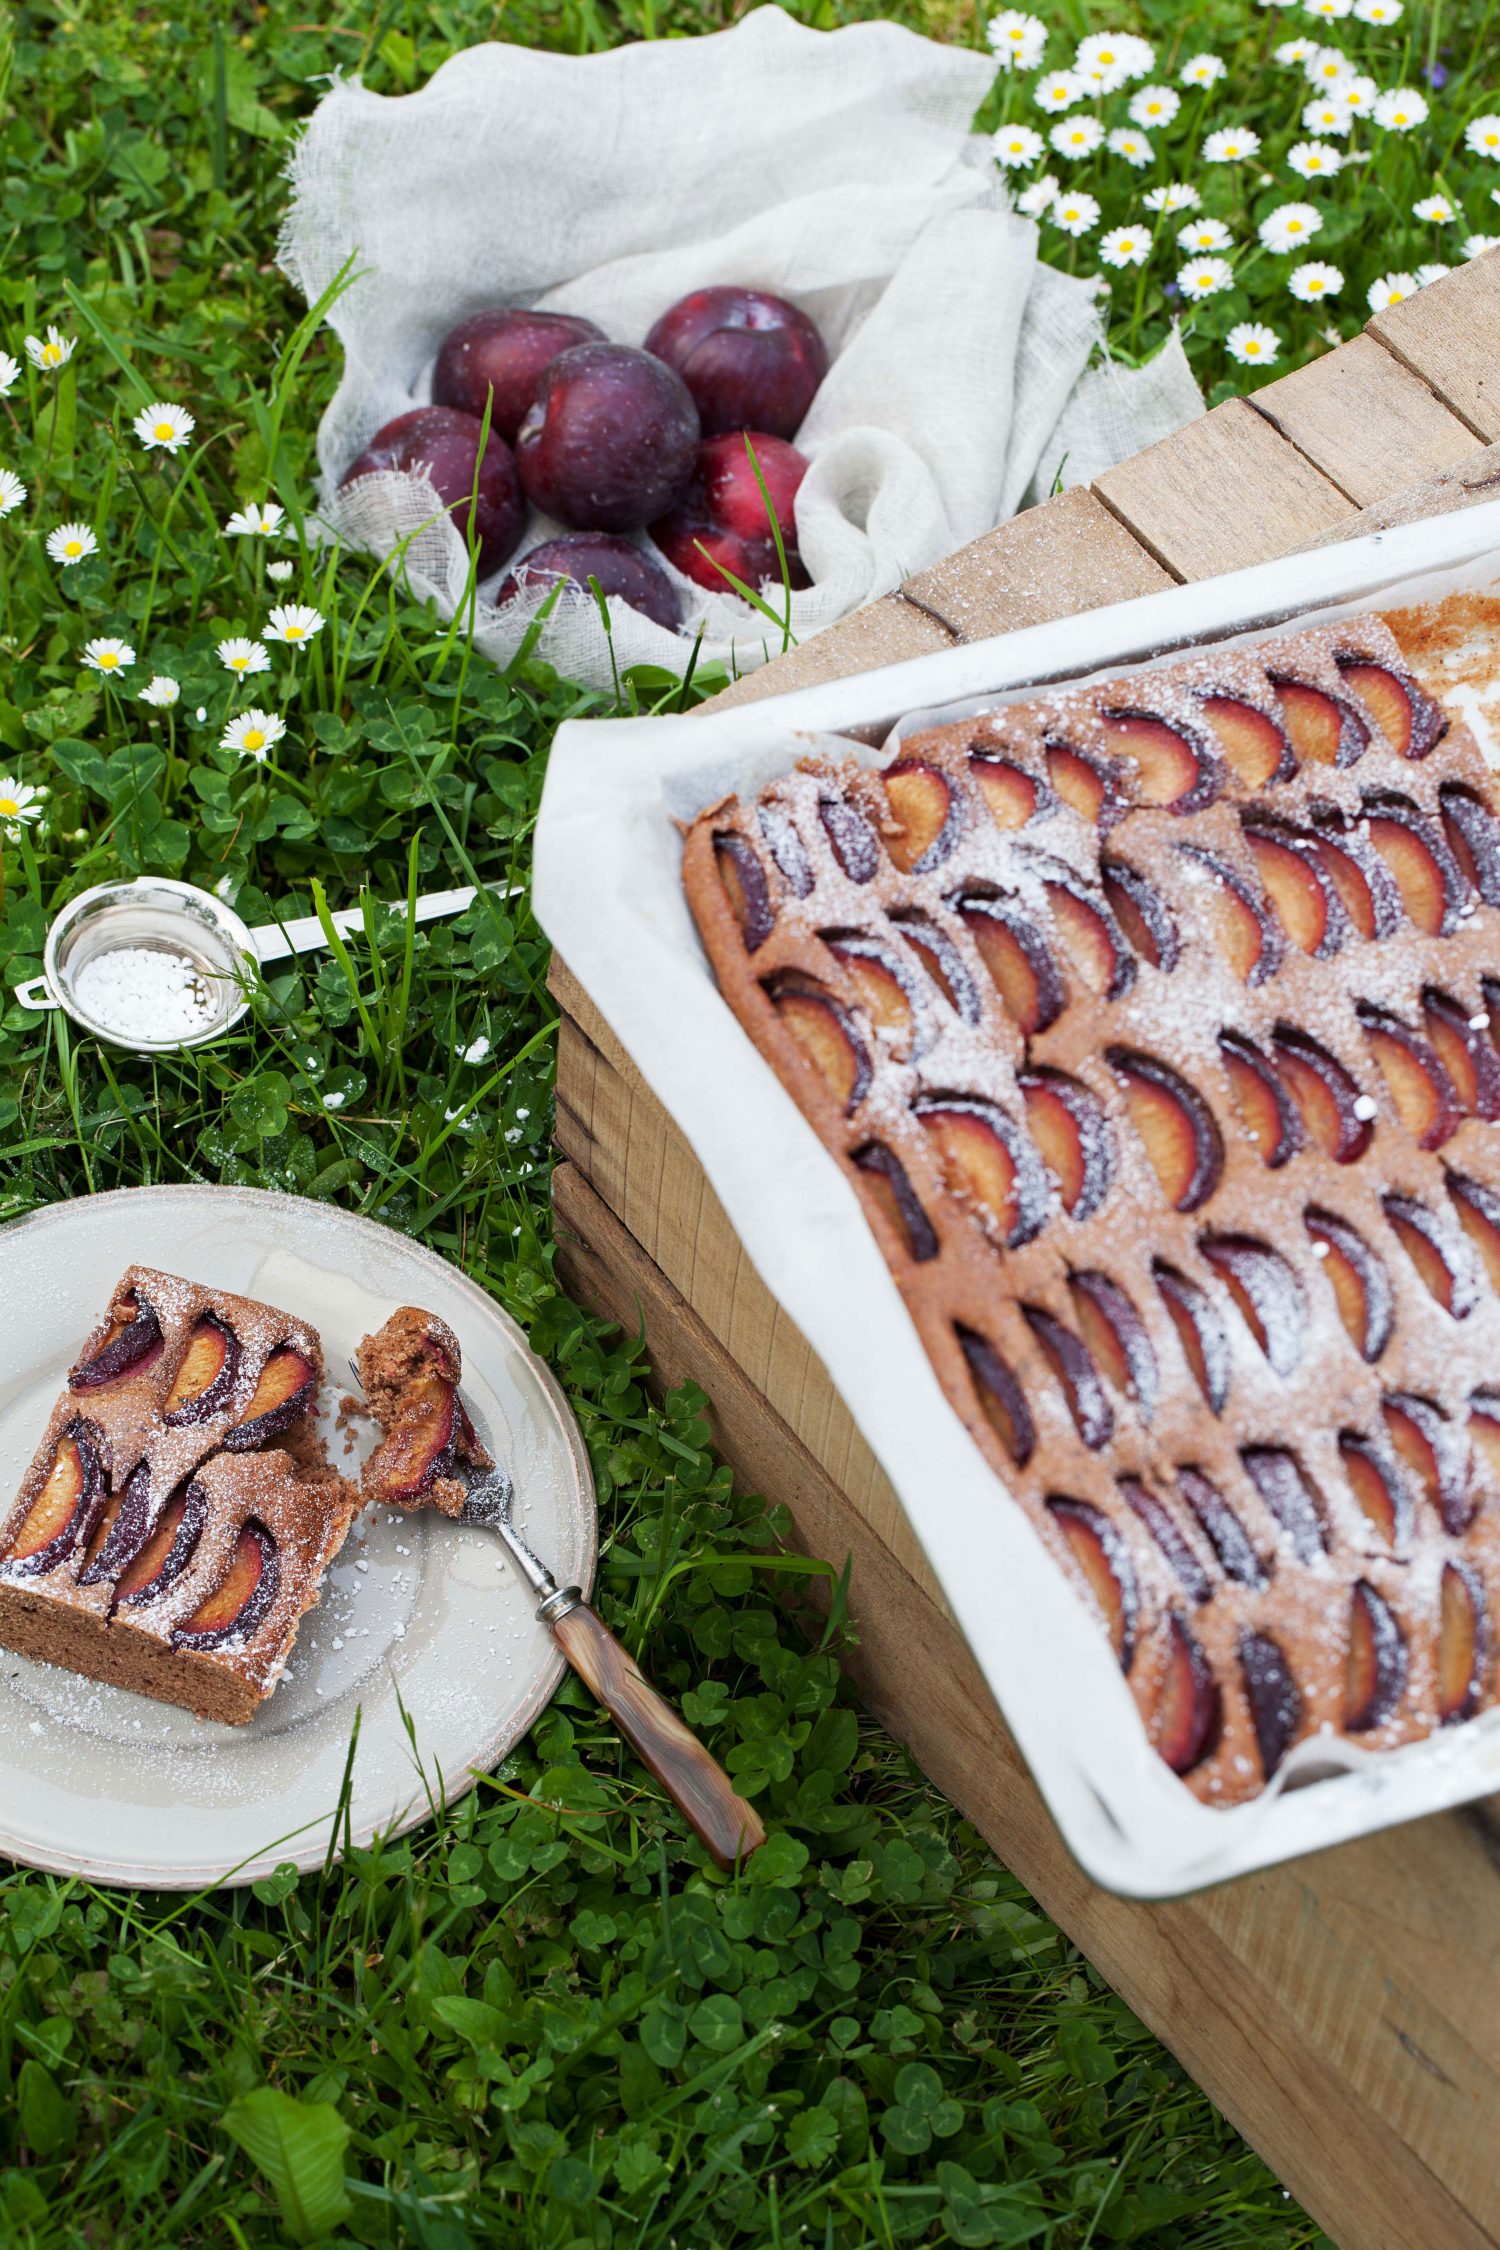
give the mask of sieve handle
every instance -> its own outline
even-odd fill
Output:
[[[45,975],[38,975],[17,983],[13,988],[15,997],[22,1007],[34,1010],[56,1009],[60,1004],[51,991]]]
[[[255,926],[248,933],[258,961],[262,964],[327,946],[327,937],[322,923],[316,915]],[[422,923],[462,913],[477,895],[474,887],[468,886],[417,897],[411,908],[415,922]],[[343,936],[356,932],[363,928],[363,908],[340,909],[329,917],[334,931]],[[399,904],[386,910],[402,915],[407,909]]]

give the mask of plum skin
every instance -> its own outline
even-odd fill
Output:
[[[797,591],[811,584],[797,545],[794,502],[809,465],[805,456],[783,440],[764,431],[726,433],[706,439],[700,447],[692,480],[677,507],[650,526],[652,538],[674,568],[710,590],[729,591],[721,565],[751,587],[782,577],[766,496],[781,532],[790,586]],[[763,494],[756,464],[766,485]]]
[[[491,428],[512,446],[545,370],[561,352],[580,343],[605,341],[604,332],[593,322],[580,316],[507,306],[478,312],[457,325],[445,338],[438,352],[432,383],[433,404],[482,418],[487,401],[492,398]]]
[[[830,354],[816,326],[799,308],[767,291],[717,284],[691,292],[666,311],[651,328],[644,347],[678,371],[695,399],[706,437],[749,428],[791,439],[799,428],[828,369]]]
[[[681,605],[675,588],[651,557],[619,534],[579,532],[565,535],[532,548],[513,568],[494,595],[497,606],[509,602],[525,589],[548,589],[562,578],[585,590],[593,577],[606,596],[615,596],[664,629],[675,632],[681,624]]]
[[[573,345],[549,364],[518,433],[515,452],[522,485],[533,506],[573,529],[620,533],[639,529],[675,505],[693,473],[700,435],[698,414],[685,384],[669,366],[641,350],[605,343]]]
[[[385,423],[340,479],[341,491],[362,477],[385,471],[425,472],[460,536],[467,539],[482,425],[479,418],[441,405],[416,409]],[[512,450],[492,427],[480,465],[475,509],[479,576],[487,576],[509,558],[520,539],[526,517]]]

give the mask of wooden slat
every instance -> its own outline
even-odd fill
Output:
[[[1159,590],[1174,581],[1088,490],[1080,486],[1031,509],[906,582],[903,592],[941,618],[959,640],[974,641]]]
[[[719,709],[853,675],[952,646],[956,636],[937,619],[898,595],[889,595],[854,612],[811,639],[743,677],[696,708],[703,710]]]
[[[1306,544],[1321,547],[1373,531],[1422,520],[1433,515],[1459,510],[1500,497],[1500,443],[1483,447],[1452,468],[1387,497]]]
[[[1161,1907],[1119,1900],[1089,1884],[1063,1847],[962,1638],[703,1322],[571,1165],[554,1175],[559,1271],[571,1294],[633,1332],[643,1325],[658,1383],[700,1382],[711,1399],[716,1441],[744,1487],[788,1503],[804,1551],[851,1568],[850,1601],[859,1643],[844,1658],[867,1703],[1254,2145],[1343,2250],[1495,2250],[1500,2187],[1500,1955],[1492,1936],[1500,1909],[1500,1873],[1480,1826],[1449,1815]]]
[[[1436,398],[1428,386],[1370,336],[1361,336],[1254,393],[1249,403],[1359,507],[1373,504],[1480,451],[1480,441],[1468,427]]]
[[[1490,251],[1371,319],[1365,331],[1425,382],[1452,411],[1485,441],[1500,439],[1500,252]]]
[[[1352,503],[1243,399],[1233,399],[1103,475],[1092,488],[1127,528],[1173,574],[1189,581],[1226,572],[1281,555],[1353,513]]]

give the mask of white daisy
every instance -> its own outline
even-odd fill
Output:
[[[1080,42],[1073,67],[1078,76],[1103,93],[1113,92],[1133,78],[1145,75],[1154,62],[1154,53],[1148,43],[1128,34],[1097,33],[1087,36]]]
[[[1293,269],[1286,285],[1293,296],[1302,302],[1317,302],[1337,295],[1343,285],[1343,273],[1333,265],[1314,261],[1305,263]]]
[[[1055,197],[1049,213],[1051,221],[1067,234],[1075,238],[1085,235],[1097,225],[1101,208],[1097,200],[1086,193],[1062,193]]]
[[[1107,137],[1107,149],[1135,168],[1143,168],[1151,162],[1153,153],[1151,143],[1145,134],[1128,128],[1114,128]]]
[[[1339,103],[1325,96],[1319,96],[1307,104],[1301,113],[1300,123],[1308,133],[1346,135],[1352,130],[1353,117],[1351,112]]]
[[[1314,140],[1295,144],[1289,151],[1286,160],[1290,168],[1304,178],[1311,179],[1335,176],[1343,166],[1345,160],[1341,152],[1326,142]]]
[[[1314,207],[1306,203],[1290,203],[1279,207],[1268,215],[1258,229],[1259,239],[1266,249],[1275,253],[1283,253],[1301,248],[1322,226],[1322,216]]]
[[[76,347],[76,339],[64,337],[55,325],[49,325],[45,339],[29,334],[24,338],[24,348],[33,366],[45,372],[55,372],[68,362]]]
[[[1184,297],[1197,300],[1206,299],[1233,285],[1233,268],[1225,258],[1207,257],[1190,261],[1180,269],[1176,277],[1177,286]]]
[[[1195,186],[1181,181],[1158,186],[1148,191],[1143,199],[1146,207],[1155,212],[1170,213],[1198,208],[1201,203],[1201,195]]]
[[[196,426],[195,417],[183,406],[157,401],[137,413],[132,425],[135,434],[146,450],[162,450],[174,454],[186,444]]]
[[[1051,128],[1048,138],[1053,149],[1061,155],[1070,159],[1078,159],[1088,156],[1098,149],[1104,139],[1104,126],[1095,116],[1086,114],[1060,122]]]
[[[1355,18],[1367,24],[1384,27],[1392,25],[1399,20],[1403,12],[1402,0],[1354,0],[1352,12]]]
[[[1128,114],[1134,124],[1146,130],[1170,125],[1180,110],[1182,98],[1171,86],[1152,84],[1142,88],[1133,95],[1128,106]]]
[[[1500,115],[1491,113],[1476,117],[1466,126],[1464,134],[1465,144],[1472,153],[1500,161]]]
[[[1041,135],[1031,128],[1020,123],[1003,127],[994,134],[992,144],[995,161],[1007,170],[1026,167],[1034,163],[1043,152],[1045,145]]]
[[[1218,253],[1231,247],[1232,237],[1230,230],[1223,222],[1212,218],[1203,218],[1190,222],[1177,233],[1178,246],[1187,252],[1199,254]]]
[[[0,401],[9,396],[19,378],[21,370],[19,362],[8,353],[0,351]]]
[[[157,708],[168,709],[176,705],[180,697],[180,683],[171,675],[155,675],[144,689],[140,691],[139,699]]]
[[[1243,365],[1270,365],[1280,356],[1281,341],[1276,331],[1263,323],[1250,321],[1237,324],[1229,330],[1225,340],[1226,349],[1232,358]]]
[[[1148,257],[1151,245],[1151,236],[1147,229],[1125,225],[1111,230],[1102,237],[1099,244],[1099,255],[1105,264],[1118,268],[1142,265]]]
[[[1414,270],[1415,277],[1420,287],[1426,287],[1431,283],[1442,278],[1453,269],[1443,261],[1419,265]]]
[[[1370,285],[1367,294],[1367,301],[1372,312],[1379,312],[1399,303],[1417,291],[1420,285],[1411,272],[1392,272],[1380,277]]]
[[[1260,148],[1260,136],[1248,127],[1222,128],[1208,135],[1203,143],[1202,154],[1204,161],[1212,163],[1227,163],[1241,161],[1254,156]]]
[[[1420,93],[1410,88],[1398,88],[1379,94],[1373,103],[1372,116],[1376,125],[1387,131],[1406,133],[1424,123],[1430,114],[1428,103]]]
[[[1037,17],[1008,8],[990,19],[987,29],[988,42],[1003,70],[1032,70],[1040,59],[1047,35],[1045,26]]]
[[[1420,220],[1442,225],[1452,223],[1457,215],[1455,207],[1447,197],[1438,192],[1419,200],[1413,206],[1413,215]]]
[[[268,501],[263,505],[251,503],[233,513],[223,526],[224,536],[275,536],[285,519],[285,510],[275,501]]]
[[[1226,75],[1226,66],[1221,58],[1210,52],[1202,52],[1188,59],[1179,72],[1179,82],[1190,87],[1211,87]]]
[[[15,473],[8,469],[0,469],[0,520],[23,504],[27,497],[27,487]]]
[[[1342,80],[1336,88],[1331,90],[1331,98],[1349,114],[1356,117],[1372,116],[1378,96],[1378,91],[1374,79],[1364,74]]]
[[[272,608],[264,632],[264,639],[292,646],[302,645],[314,638],[324,627],[325,619],[316,608],[306,605],[285,605]]]
[[[1044,214],[1058,193],[1060,183],[1056,175],[1048,173],[1031,184],[1016,199],[1017,209],[1027,216],[1038,218]]]
[[[1274,49],[1274,61],[1284,66],[1294,66],[1308,62],[1319,53],[1317,42],[1305,36],[1301,36],[1285,43]]]
[[[229,721],[220,738],[221,747],[235,749],[263,763],[273,746],[285,736],[285,723],[279,714],[252,708]]]
[[[48,534],[45,544],[49,558],[64,568],[73,566],[98,552],[98,541],[92,529],[84,523],[70,522],[58,526]]]
[[[1033,89],[1033,99],[1044,111],[1055,113],[1066,111],[1082,98],[1087,90],[1072,71],[1058,70],[1042,75]]]
[[[1461,246],[1461,254],[1465,261],[1473,260],[1500,245],[1500,236],[1471,233]]]
[[[267,578],[277,583],[289,581],[293,575],[295,566],[290,560],[280,560],[267,563],[265,567]]]
[[[94,637],[87,643],[80,661],[87,667],[104,674],[113,674],[133,665],[135,661],[135,650],[126,641],[115,637]]]
[[[270,657],[260,641],[244,637],[234,637],[218,643],[216,652],[222,664],[239,678],[270,670]]]
[[[15,836],[22,825],[39,818],[43,809],[38,790],[12,776],[0,776],[0,822],[11,836]]]
[[[1352,0],[1301,0],[1306,13],[1327,20],[1341,20],[1351,14]]]

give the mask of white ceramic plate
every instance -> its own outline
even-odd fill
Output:
[[[432,1516],[394,1518],[384,1511],[357,1520],[316,1610],[303,1621],[286,1678],[250,1724],[231,1729],[0,1649],[0,1855],[97,1882],[186,1889],[250,1881],[285,1862],[322,1865],[357,1715],[349,1825],[356,1843],[414,1826],[497,1762],[547,1704],[565,1667],[494,1536]],[[112,1192],[42,1209],[0,1230],[0,1491],[14,1492],[81,1341],[125,1267],[139,1261],[259,1298],[309,1318],[323,1335],[331,1401],[343,1396],[344,1359],[398,1304],[417,1302],[448,1320],[463,1344],[465,1390],[516,1485],[516,1523],[562,1582],[590,1587],[598,1542],[591,1473],[581,1437],[557,1385],[508,1316],[454,1267],[397,1232],[326,1205],[251,1189],[187,1187]]]

